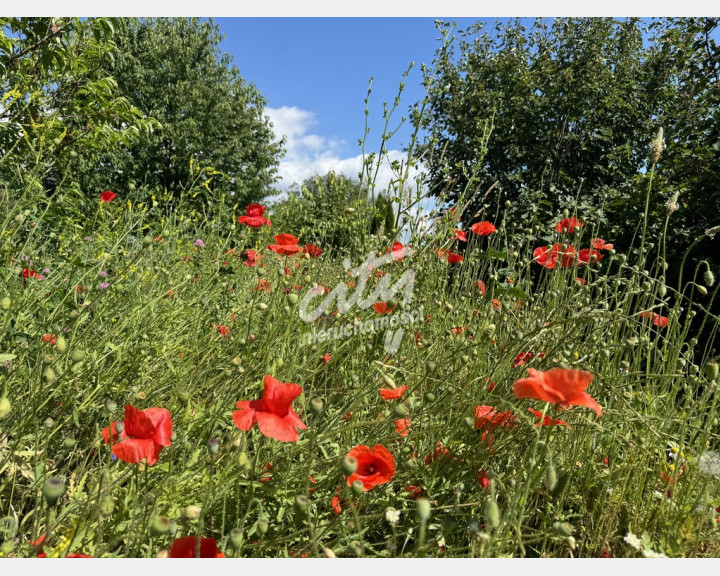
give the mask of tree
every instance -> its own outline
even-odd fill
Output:
[[[497,23],[490,33],[479,24],[461,35],[458,54],[445,29],[446,39],[426,75],[429,113],[420,121],[430,134],[426,147],[431,150],[430,185],[439,194],[447,189],[448,200],[462,204],[479,192],[462,217],[469,218],[482,208],[482,193],[498,182],[491,211],[504,209],[504,200],[517,200],[512,219],[527,227],[545,223],[564,208],[580,208],[608,225],[620,245],[629,245],[643,215],[649,170],[648,145],[662,126],[668,146],[654,172],[650,233],[661,235],[666,200],[676,189],[689,209],[667,236],[680,254],[699,233],[720,222],[716,207],[720,197],[719,159],[720,51],[711,36],[718,26],[717,18],[663,19],[651,23],[635,19],[574,19],[536,20],[529,28],[517,19],[506,26]]]
[[[114,49],[112,37],[120,21],[110,18],[0,18],[0,181],[21,183],[32,177],[38,185],[43,176],[49,189],[57,184],[55,165],[65,165],[80,157],[94,158],[100,151],[111,149],[123,143],[127,145],[142,134],[151,132],[154,123],[143,118],[140,111],[119,94],[114,79],[102,70],[108,64]]]
[[[263,113],[266,102],[255,86],[244,81],[229,54],[220,54],[219,45],[223,38],[214,22],[189,19],[126,20],[115,36],[118,52],[107,71],[116,78],[120,92],[148,116],[159,120],[162,129],[120,150],[109,153],[97,164],[84,166],[85,184],[128,190],[141,186],[153,191],[159,189],[178,196],[195,177],[190,163],[217,170],[212,182],[215,193],[232,193],[241,205],[256,201],[267,195],[276,177],[277,165],[283,152],[282,142],[275,141],[270,122]],[[197,203],[209,198],[198,198]]]

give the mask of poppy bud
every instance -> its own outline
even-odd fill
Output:
[[[67,342],[63,336],[59,336],[56,341],[56,345],[55,346],[59,353],[63,353],[66,352],[67,348]]]
[[[697,289],[698,291],[701,295],[705,295],[709,292],[707,290],[704,286],[698,285],[696,284]]]
[[[143,240],[143,245],[146,247],[150,246],[152,243],[152,238],[149,236],[145,236]]]
[[[289,304],[294,306],[298,302],[299,298],[298,294],[292,293],[291,293],[286,296],[286,299]]]
[[[7,397],[2,397],[0,400],[0,419],[6,417],[10,412],[12,407],[10,402]]]
[[[106,409],[110,414],[114,413],[117,408],[117,404],[114,400],[108,399],[105,404]]]
[[[574,537],[572,536],[570,536],[566,538],[566,541],[571,549],[571,550],[575,550],[576,546],[576,541]]]
[[[51,354],[45,354],[43,357],[43,363],[48,365],[53,363],[55,361],[55,357]]]
[[[43,376],[46,382],[50,383],[54,382],[57,378],[55,373],[53,369],[49,366],[47,366],[43,371]]]
[[[259,267],[258,266],[257,271],[258,276],[263,276],[267,273],[266,272],[265,268]]]
[[[249,459],[247,454],[245,451],[241,451],[238,458],[238,463],[241,469],[246,470],[248,470],[250,466]]]
[[[210,438],[207,442],[207,446],[209,453],[213,455],[217,453],[219,449],[219,440],[216,438]]]
[[[65,490],[65,478],[61,476],[54,476],[45,481],[42,491],[47,503],[51,506],[55,505],[64,492]]]
[[[263,302],[259,302],[257,305],[257,309],[264,311],[268,309],[268,305]]]
[[[80,362],[85,358],[86,354],[83,350],[79,349],[77,349],[72,351],[71,356],[71,360],[74,362]]]
[[[427,372],[430,373],[434,373],[437,367],[435,362],[429,362],[427,365]]]
[[[203,510],[198,506],[194,505],[188,505],[185,509],[185,517],[191,520],[195,520],[199,518]]]
[[[49,417],[44,421],[45,428],[51,429],[54,425],[55,423],[53,419]]]
[[[693,364],[692,366],[691,364],[689,371],[691,375],[697,375],[699,372],[699,366],[695,364]]]
[[[189,400],[190,394],[186,391],[181,391],[178,393],[178,397],[181,403],[186,404]]]
[[[6,311],[10,309],[11,305],[11,300],[8,296],[4,297],[0,300],[0,309],[1,307],[3,311]]]
[[[357,460],[353,457],[347,457],[343,459],[342,466],[342,470],[344,475],[348,477],[357,471],[358,464]]]
[[[354,214],[355,212],[355,208],[351,207],[347,207],[345,210],[345,213],[348,214]]]
[[[556,535],[566,537],[570,537],[573,531],[573,527],[567,522],[554,522],[552,528],[552,530]]]
[[[396,384],[393,379],[386,375],[383,375],[383,377],[385,384],[394,390],[396,388]]]
[[[364,491],[364,486],[362,481],[360,480],[355,480],[352,484],[351,489],[352,491],[355,496],[360,496]]]
[[[428,498],[421,497],[416,500],[416,513],[421,522],[426,522],[429,518],[431,514],[431,504]]]
[[[112,498],[108,493],[102,496],[100,501],[99,508],[102,515],[106,517],[110,516],[114,510],[114,502]]]
[[[306,495],[298,495],[295,499],[295,508],[297,512],[303,515],[307,513],[310,502]]]
[[[153,536],[157,537],[167,533],[170,527],[170,519],[166,516],[156,516],[152,521],[150,527],[150,531]]]
[[[67,449],[71,449],[75,446],[76,442],[74,438],[70,437],[65,437],[63,441],[63,447]]]
[[[310,409],[315,415],[319,415],[323,411],[324,407],[324,401],[318,397],[313,397],[310,402]]]
[[[667,289],[664,285],[660,285],[658,288],[657,292],[659,297],[662,298],[666,297]]]
[[[545,483],[548,490],[553,491],[557,484],[557,475],[553,464],[551,460],[546,470],[546,474]]]
[[[714,276],[711,270],[709,268],[705,271],[704,276],[704,280],[705,284],[709,287],[713,287],[715,281]],[[3,307],[3,309],[7,309],[5,308]]]
[[[263,516],[258,519],[257,527],[259,533],[263,535],[267,533],[269,528],[269,522],[267,518],[268,517]]]
[[[706,378],[711,381],[717,381],[719,373],[719,369],[720,367],[716,361],[710,361],[705,364],[704,370]],[[0,418],[3,411],[0,408]],[[2,402],[0,399],[0,406]]]
[[[117,433],[117,434],[121,434],[123,432],[124,428],[124,422],[116,422],[115,425],[115,429]]]
[[[436,399],[436,395],[431,392],[427,392],[424,396],[424,400],[429,403],[431,403],[435,401]]]
[[[242,531],[238,528],[233,528],[229,534],[229,542],[232,548],[239,550],[243,543],[243,535]]]
[[[485,508],[485,516],[486,524],[489,529],[493,529],[497,528],[500,524],[500,511],[497,503],[494,498],[490,498],[486,503]]]
[[[257,336],[253,334],[249,334],[247,337],[247,341],[253,343],[257,341]]]
[[[397,403],[394,408],[394,412],[397,416],[402,417],[406,416],[408,413],[408,409],[405,405],[404,403]]]

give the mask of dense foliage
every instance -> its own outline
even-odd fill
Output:
[[[578,209],[611,227],[614,236],[628,244],[637,233],[643,214],[649,167],[648,146],[662,127],[667,147],[657,165],[650,212],[658,217],[648,224],[657,238],[664,233],[659,227],[667,200],[679,191],[681,208],[666,236],[675,254],[680,254],[706,229],[719,224],[720,166],[720,47],[717,42],[718,20],[714,18],[662,19],[651,22],[635,19],[540,19],[529,25],[519,20],[487,30],[480,24],[460,34],[459,42],[452,42],[448,26],[442,27],[446,40],[426,74],[428,89],[427,114],[419,121],[428,131],[430,186],[452,202],[474,198],[464,217],[469,219],[486,200],[491,213],[503,208],[505,200],[520,201],[508,216],[531,227],[565,208]],[[699,246],[698,257],[717,258],[720,239]],[[494,192],[485,200],[482,195],[497,182]]]

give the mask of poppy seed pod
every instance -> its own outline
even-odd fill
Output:
[[[110,414],[114,413],[117,408],[117,403],[113,400],[107,400],[105,404],[106,411],[107,410]]]
[[[352,457],[345,457],[342,462],[342,469],[344,476],[348,477],[355,473],[358,467],[358,463],[356,459]]]
[[[362,481],[360,480],[354,480],[351,486],[351,490],[355,496],[360,496],[364,491],[364,486]]]
[[[56,341],[56,345],[55,346],[56,350],[60,353],[65,353],[67,350],[67,342],[63,336],[59,336]]]
[[[48,479],[44,484],[42,490],[43,495],[48,505],[52,506],[56,504],[59,499],[63,494],[65,490],[65,478],[61,476],[56,476]]]
[[[310,409],[315,415],[319,415],[323,411],[324,407],[324,402],[320,397],[315,397],[310,400]]]
[[[243,543],[243,535],[242,531],[238,528],[233,528],[229,534],[229,542],[232,548],[239,550]]]

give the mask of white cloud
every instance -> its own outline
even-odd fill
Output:
[[[332,171],[357,179],[362,168],[363,160],[362,153],[352,157],[343,157],[340,151],[345,142],[333,139],[311,132],[312,127],[317,123],[314,112],[286,106],[280,108],[265,108],[265,112],[273,124],[273,129],[278,140],[284,136],[286,140],[285,146],[287,151],[279,166],[279,175],[281,179],[277,185],[283,193],[294,183],[299,183],[316,174],[322,175]],[[379,169],[375,181],[375,191],[387,193],[392,181],[398,180],[398,173],[390,166],[392,162],[402,162],[407,157],[401,150],[389,150]],[[414,178],[422,170],[411,168],[407,185],[414,187]]]

